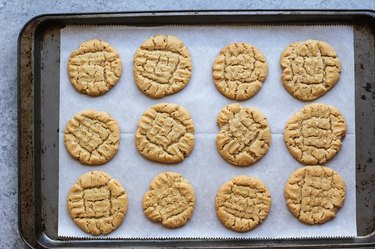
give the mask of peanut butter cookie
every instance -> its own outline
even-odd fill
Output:
[[[235,100],[245,100],[250,98],[256,94],[261,88],[263,83],[267,77],[268,69],[267,63],[265,58],[258,48],[246,43],[234,43],[223,47],[213,65],[213,79],[218,91],[228,98]]]
[[[155,177],[150,184],[150,190],[145,193],[143,200],[143,204],[144,214],[151,220],[155,222],[159,222],[164,226],[168,228],[177,228],[185,225],[192,216],[195,205],[195,197],[194,190],[190,183],[179,174],[172,172],[164,172]]]
[[[286,90],[297,99],[304,101],[308,101],[316,99],[322,96],[332,88],[340,78],[341,66],[340,60],[338,59],[334,48],[330,45],[328,43],[316,40],[308,40],[304,42],[295,42],[289,45],[283,52],[281,56],[280,63],[283,71],[281,79]]]
[[[284,139],[289,151],[296,160],[306,165],[322,164],[333,158],[340,149],[341,147],[342,141],[346,134],[346,124],[344,118],[337,108],[320,103],[316,103],[307,105],[301,110],[295,114],[289,119],[284,131]]]
[[[87,110],[77,114],[74,118],[70,120],[66,126],[64,134],[64,141],[67,149],[71,156],[78,160],[83,164],[90,165],[98,165],[103,164],[112,159],[118,151],[120,138],[120,129],[118,124],[107,112],[98,112],[94,110]]]
[[[244,175],[240,175],[233,178],[221,186],[216,195],[216,212],[219,219],[223,225],[232,230],[240,232],[246,232],[253,229],[267,218],[271,205],[271,199],[269,191],[262,181],[254,177],[249,177]]]
[[[290,176],[285,187],[285,198],[289,209],[295,217],[296,217],[302,222],[308,224],[322,224],[334,218],[338,210],[342,207],[346,193],[346,187],[343,178],[335,171],[329,168],[321,166],[307,166],[298,169]]]
[[[68,194],[68,211],[70,216],[76,225],[85,232],[94,235],[108,234],[118,228],[122,223],[128,207],[128,199],[127,194],[124,189],[118,181],[110,178],[112,176],[100,171],[91,171],[81,176],[75,185],[73,185]]]
[[[182,107],[178,105],[170,103],[162,103],[153,106],[143,114],[139,122],[135,137],[136,139],[136,146],[140,154],[151,160],[164,163],[177,163],[182,161],[192,152],[194,145],[194,127],[193,122],[188,111]]]
[[[187,85],[190,80],[192,72],[192,61],[188,49],[179,38],[169,35],[156,35],[146,40],[137,50],[134,57],[134,75],[135,81],[139,89],[147,95],[153,98],[160,98],[180,91]]]
[[[216,143],[217,149],[222,157],[228,162],[236,166],[248,166],[256,162],[266,154],[269,149],[271,141],[271,132],[266,117],[258,110],[252,107],[244,108],[237,103],[228,105],[221,110],[217,118],[217,122],[220,128],[220,131],[216,139]]]
[[[116,50],[110,46],[107,42],[95,39],[87,41],[81,43],[79,48],[71,53],[68,62],[68,74],[71,82],[75,89],[81,93],[93,96],[98,96],[107,92],[116,84],[120,77],[122,72],[122,63]]]

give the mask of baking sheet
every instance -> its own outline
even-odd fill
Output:
[[[75,26],[67,27],[61,30],[60,84],[59,185],[58,235],[66,237],[94,237],[81,231],[69,217],[66,205],[67,193],[80,175],[92,170],[103,170],[119,180],[129,195],[129,208],[123,224],[115,232],[103,237],[111,238],[265,238],[356,236],[355,159],[354,56],[352,26],[210,26],[115,27]],[[287,93],[280,81],[281,71],[279,60],[281,53],[291,42],[316,39],[328,42],[335,48],[342,63],[341,79],[334,88],[322,97],[309,103],[320,102],[336,106],[343,114],[348,124],[347,133],[341,150],[334,159],[325,164],[341,174],[345,180],[347,187],[347,193],[344,205],[333,220],[322,225],[311,226],[300,223],[288,210],[284,198],[284,186],[290,174],[301,165],[290,155],[283,141],[283,128],[290,116],[307,104],[297,100]],[[240,103],[244,106],[258,107],[267,117],[271,128],[272,140],[269,152],[258,162],[251,167],[241,168],[232,166],[222,159],[216,150],[215,139],[219,129],[216,123],[216,117],[222,107],[233,102],[220,94],[216,89],[212,81],[212,64],[221,48],[232,42],[247,42],[259,48],[267,58],[269,70],[268,77],[259,93],[250,99]],[[189,50],[193,61],[193,70],[192,79],[185,89],[178,93],[158,100],[151,99],[138,90],[133,79],[133,54],[143,41],[155,34],[172,34],[182,39]],[[189,157],[180,164],[167,166],[149,161],[138,154],[135,146],[134,135],[140,116],[149,106],[163,102],[173,102],[181,105],[190,111],[195,125],[195,148]],[[92,167],[83,165],[70,157],[64,146],[63,133],[67,121],[81,110],[94,109],[108,112],[120,123],[121,137],[119,152],[111,161],[104,165]],[[271,192],[272,206],[268,218],[254,230],[246,233],[239,233],[226,229],[217,219],[215,211],[215,198],[217,189],[232,177],[243,174],[257,177],[265,183]],[[101,39],[108,42],[118,51],[123,62],[123,73],[117,85],[105,95],[95,98],[80,94],[70,84],[66,69],[68,58],[71,52],[79,47],[80,42],[94,38]],[[183,228],[171,230],[150,221],[144,216],[142,208],[142,198],[154,176],[164,171],[173,171],[183,174],[191,183],[195,189],[196,197],[196,207],[192,218]]]

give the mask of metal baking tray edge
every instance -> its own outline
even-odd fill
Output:
[[[19,145],[18,158],[18,185],[19,201],[18,205],[19,231],[21,237],[28,246],[34,248],[67,247],[143,247],[147,246],[158,247],[215,247],[238,248],[318,248],[375,247],[375,50],[375,12],[371,10],[258,10],[211,10],[209,11],[170,11],[68,14],[50,14],[33,17],[21,30],[18,40],[18,141]],[[60,29],[67,25],[129,25],[150,26],[168,24],[208,24],[212,25],[223,24],[276,24],[280,25],[293,24],[299,25],[334,24],[352,24],[354,28],[355,54],[356,143],[357,221],[358,236],[353,238],[330,238],[256,239],[183,239],[117,240],[75,239],[65,240],[57,237],[57,194],[50,189],[57,190],[58,176],[58,164],[53,163],[58,155],[58,136],[59,70],[59,41]]]

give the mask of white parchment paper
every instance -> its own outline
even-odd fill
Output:
[[[115,238],[175,238],[179,237],[200,238],[248,238],[263,237],[276,238],[334,236],[356,236],[355,159],[354,59],[353,36],[352,26],[216,26],[208,27],[186,26],[138,27],[107,27],[74,26],[61,29],[60,88],[59,180],[58,236],[92,237],[79,229],[70,218],[67,211],[67,192],[81,175],[92,170],[103,170],[121,182],[129,195],[129,208],[123,224],[115,231],[104,237]],[[293,98],[283,87],[280,79],[281,73],[279,62],[281,53],[291,42],[316,39],[328,42],[335,48],[342,63],[341,80],[328,93],[314,102],[320,102],[336,106],[343,113],[348,125],[347,134],[340,152],[326,165],[340,173],[346,181],[347,193],[344,205],[333,220],[322,225],[311,226],[302,224],[288,211],[284,197],[284,186],[290,174],[301,165],[290,155],[283,141],[283,128],[289,118],[306,104]],[[212,65],[221,48],[232,42],[247,42],[259,48],[267,58],[269,70],[268,77],[259,93],[250,99],[240,103],[244,106],[258,107],[267,117],[271,128],[272,140],[269,152],[258,162],[251,167],[240,168],[232,166],[222,159],[216,150],[215,139],[219,129],[216,123],[216,117],[222,107],[233,102],[220,94],[216,89],[212,80]],[[193,63],[192,79],[185,89],[178,93],[159,100],[151,99],[138,90],[133,79],[133,55],[142,42],[154,34],[169,34],[178,36],[183,41],[190,51]],[[135,147],[134,134],[141,114],[152,105],[162,102],[172,102],[182,105],[191,113],[195,126],[196,145],[190,156],[182,163],[171,166],[151,162],[140,156]],[[66,123],[77,113],[86,109],[94,109],[108,112],[120,123],[121,137],[119,152],[111,161],[102,166],[91,167],[82,165],[70,157],[64,146],[63,133]],[[257,177],[263,181],[271,192],[272,206],[268,218],[254,230],[246,233],[239,233],[226,229],[217,219],[214,206],[216,193],[219,187],[234,176],[243,174]],[[118,51],[123,62],[123,73],[117,85],[106,94],[95,98],[80,94],[72,87],[67,74],[67,63],[70,53],[79,47],[80,42],[94,38],[102,39],[108,42]],[[143,215],[142,202],[143,194],[148,190],[150,181],[158,174],[166,171],[174,171],[182,174],[194,186],[196,195],[196,208],[190,221],[182,228],[171,230],[150,221]]]

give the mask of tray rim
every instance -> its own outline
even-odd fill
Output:
[[[310,15],[314,14],[327,16],[340,15],[365,16],[375,19],[375,9],[357,9],[353,10],[349,9],[323,9],[325,10],[317,9],[273,9],[232,9],[224,10],[220,9],[200,10],[192,10],[166,10],[144,11],[129,11],[107,12],[95,12],[73,13],[44,13],[30,18],[22,27],[18,35],[17,44],[20,44],[21,37],[27,27],[29,27],[32,23],[37,22],[39,27],[44,22],[59,18],[61,19],[74,18],[87,18],[94,17],[96,18],[100,16],[108,17],[135,16],[152,16],[156,17],[178,15],[178,16],[185,15],[191,15],[195,16],[204,15],[232,15],[236,14],[249,15],[271,15],[281,14],[285,15],[287,14],[295,16],[301,16],[306,14]]]
[[[22,143],[21,130],[21,113],[20,106],[22,101],[20,92],[21,84],[20,80],[22,71],[20,60],[21,60],[21,48],[22,36],[25,35],[25,30],[31,27],[32,31],[31,38],[33,38],[34,34],[46,24],[50,21],[55,21],[72,18],[78,19],[83,18],[99,18],[120,17],[124,16],[131,17],[149,17],[184,16],[195,16],[214,15],[231,16],[235,15],[252,16],[257,16],[261,15],[272,16],[280,14],[285,15],[291,15],[294,17],[301,17],[304,15],[322,15],[327,17],[334,16],[345,16],[350,17],[363,16],[372,20],[373,29],[375,26],[375,10],[367,9],[352,10],[342,9],[336,9],[322,10],[316,9],[308,10],[292,9],[254,10],[247,10],[234,9],[230,10],[187,10],[177,11],[173,10],[151,11],[112,12],[108,13],[99,12],[83,13],[58,13],[38,15],[32,18],[24,25],[19,34],[18,39],[18,70],[17,74],[18,92],[17,96],[18,108],[18,144],[20,148]],[[358,243],[352,240],[339,246],[375,246],[375,231],[365,236],[358,236],[352,239],[362,240]],[[22,211],[20,205],[22,197],[22,193],[18,190],[18,232],[25,243],[31,248],[33,243],[26,239],[20,218]],[[50,238],[43,231],[35,232],[35,240],[38,246],[54,245],[56,241]],[[227,239],[219,241],[222,242],[234,243],[232,242],[247,243],[242,246],[250,246],[249,241],[257,241],[257,239]],[[18,154],[18,189],[20,190],[21,184],[21,166],[20,161],[22,161],[20,149]],[[166,246],[166,243],[176,242],[176,240],[151,240],[146,241],[155,242],[152,246]],[[178,246],[187,246],[182,243],[191,242],[192,241],[183,239],[177,241]],[[325,247],[333,244],[318,243],[309,245],[312,246]],[[125,240],[133,247],[132,242],[138,243],[145,240],[131,240]],[[308,239],[310,240],[320,240],[333,240],[337,243],[337,239],[331,238]],[[270,241],[294,241],[294,239],[271,239]],[[211,240],[203,239],[196,239],[193,241],[198,243]],[[84,240],[86,242],[98,242],[98,239]],[[60,243],[57,247],[64,246],[70,246],[65,243]],[[113,239],[99,240],[108,242],[113,241]],[[276,247],[284,247],[281,242]],[[288,247],[302,245],[297,245],[287,244]],[[241,246],[228,244],[224,246]],[[35,151],[35,144],[33,144],[33,151]],[[77,239],[74,241],[82,241],[82,239]],[[58,242],[65,242],[63,239]],[[30,79],[32,83],[34,79]],[[34,61],[31,57],[30,60]],[[216,239],[211,241],[217,241]],[[35,181],[35,179],[30,180]]]

